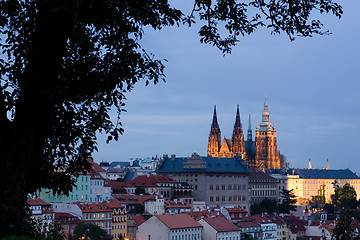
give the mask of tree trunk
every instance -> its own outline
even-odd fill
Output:
[[[1,163],[0,186],[0,236],[5,236],[9,234],[14,234],[19,233],[25,218],[25,203],[27,198],[28,190],[29,161],[31,160],[32,150],[31,138],[27,137],[23,134],[20,135],[8,128],[4,130],[0,136],[0,159]]]

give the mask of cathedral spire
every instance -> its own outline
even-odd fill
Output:
[[[251,116],[249,112],[249,121],[247,133],[247,141],[252,141],[252,135],[251,120]]]
[[[212,127],[219,128],[218,121],[217,120],[216,105],[214,105],[214,108],[213,119],[211,127],[214,128]]]
[[[221,146],[221,133],[217,119],[216,108],[216,104],[214,107],[213,119],[209,136],[208,145],[208,155],[213,157],[217,156],[219,150]]]
[[[308,169],[312,169],[311,160],[309,158]]]
[[[262,121],[265,122],[269,122],[269,114],[268,109],[267,96],[265,95],[264,110],[263,114],[262,115]]]
[[[239,105],[237,105],[237,107],[236,118],[234,127],[241,127],[241,123],[239,109]]]
[[[244,158],[246,155],[245,145],[242,127],[240,117],[239,109],[239,105],[237,105],[236,117],[235,121],[234,128],[231,141],[231,149],[234,154],[242,156]]]

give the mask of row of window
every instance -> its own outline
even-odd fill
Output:
[[[112,217],[111,213],[96,213],[90,214],[92,213],[88,213],[86,214],[85,215],[85,219],[105,219],[103,218],[107,219]]]
[[[122,225],[112,225],[112,230],[126,230],[126,225],[124,224],[120,224]]]
[[[277,185],[251,185],[251,188],[254,188],[252,189],[257,188],[276,188]]]
[[[239,240],[239,237],[238,236],[234,237],[236,236],[232,237],[218,237],[217,240]]]
[[[214,190],[214,186],[216,191],[217,190],[220,190],[220,186],[221,188],[221,190],[242,190],[246,190],[246,185],[244,184],[228,184],[226,189],[226,184],[216,184],[215,186],[213,184],[210,184],[209,188],[210,190]]]
[[[221,176],[223,178],[227,177],[230,178],[246,178],[246,176],[232,175],[209,175],[211,179],[212,178],[214,177],[219,178]]]
[[[242,201],[246,201],[246,196],[243,196],[239,195],[237,196],[228,196],[227,201],[232,202],[231,201],[237,202]],[[220,196],[210,196],[209,200],[210,202],[214,202],[214,199],[217,203],[218,202],[220,201]],[[221,201],[223,202],[225,202],[226,200],[226,196],[221,196]]]
[[[200,235],[199,233],[197,234],[190,234],[178,236],[172,236],[172,238],[170,239],[175,240],[195,240],[200,239]]]
[[[254,190],[253,192],[252,190],[251,196],[276,196],[276,191],[274,190]]]

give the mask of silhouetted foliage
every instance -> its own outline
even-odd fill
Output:
[[[79,225],[78,223],[74,229],[73,239],[95,240],[109,240],[113,239],[107,234],[107,232],[98,226],[94,224],[88,223],[80,223]]]
[[[144,213],[144,205],[142,204],[135,204],[132,208],[132,209],[128,211],[128,214],[133,215],[140,215]]]
[[[124,110],[125,94],[133,88],[135,83],[142,80],[147,85],[151,82],[156,83],[165,79],[163,61],[156,59],[139,44],[146,27],[159,30],[166,26],[185,24],[192,25],[196,20],[204,24],[199,31],[201,42],[216,46],[224,53],[229,53],[240,37],[250,34],[260,27],[268,28],[273,33],[285,32],[292,41],[296,36],[311,36],[315,34],[326,34],[320,21],[312,18],[314,10],[321,13],[331,13],[338,17],[342,14],[342,7],[330,0],[314,0],[300,1],[278,0],[223,1],[195,0],[190,16],[185,15],[178,9],[171,7],[167,0],[53,0],[49,1],[33,0],[0,0],[0,46],[2,55],[0,59],[0,124],[1,128],[0,145],[2,173],[0,177],[0,236],[15,233],[23,223],[23,207],[28,193],[33,193],[41,188],[47,188],[58,194],[68,194],[74,183],[74,176],[91,167],[86,159],[97,147],[97,132],[105,133],[108,137],[106,141],[117,140],[123,131],[119,116]],[[117,110],[117,119],[111,119],[110,113],[111,109]]]
[[[283,197],[283,200],[281,204],[279,204],[278,208],[278,212],[281,213],[285,213],[290,214],[290,211],[296,211],[296,206],[297,200],[295,195],[292,189],[290,190],[283,189],[281,193]]]
[[[334,196],[333,197],[333,203],[337,208],[342,209],[356,209],[359,204],[357,200],[357,195],[355,190],[348,182],[341,187],[339,186],[336,187]]]
[[[359,240],[360,238],[360,237],[356,231],[352,228],[352,224],[351,223],[353,220],[351,216],[351,214],[348,210],[344,210],[341,214],[339,219],[336,221],[336,225],[334,229],[333,228],[333,233],[331,239],[332,240]]]
[[[274,213],[278,211],[278,205],[276,201],[271,199],[267,199],[267,198],[265,199],[259,203],[255,203],[252,205],[251,206],[251,215],[259,214],[264,213]]]
[[[145,192],[145,188],[143,187],[136,187],[135,190],[135,195],[138,195],[143,194],[144,196]]]

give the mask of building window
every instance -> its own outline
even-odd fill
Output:
[[[213,196],[210,196],[210,202],[213,202],[214,198],[213,200]]]
[[[219,190],[219,185],[217,183],[216,187],[216,190]]]
[[[213,190],[213,186],[214,185],[210,184],[210,190]]]
[[[219,196],[216,196],[216,200],[217,202],[221,200],[220,199]]]
[[[230,183],[228,186],[228,190],[232,190],[232,185]]]
[[[222,184],[222,190],[225,190],[225,186],[226,185]]]
[[[225,196],[222,196],[222,201],[225,202]]]

